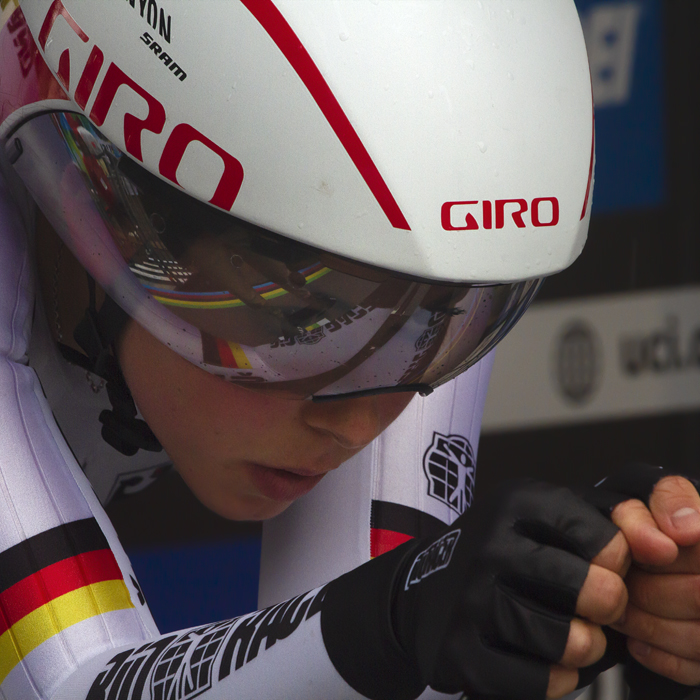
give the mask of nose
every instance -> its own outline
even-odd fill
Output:
[[[382,429],[379,407],[374,396],[317,403],[307,402],[303,416],[307,425],[320,432],[330,434],[341,447],[351,450],[361,449],[378,436]]]
[[[349,450],[357,450],[363,448],[378,436],[401,412],[412,398],[413,394],[389,394],[315,403],[310,401],[306,402],[302,415],[307,425],[316,430],[331,435],[340,446]]]

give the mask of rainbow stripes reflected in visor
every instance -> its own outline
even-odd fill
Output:
[[[13,164],[50,222],[81,263],[121,307],[162,342],[204,370],[250,388],[272,389],[293,397],[332,397],[384,391],[416,390],[426,393],[475,364],[505,335],[533,299],[540,280],[494,285],[446,284],[414,279],[318,250],[239,219],[196,200],[145,170],[111,144],[81,115],[66,112],[39,115],[16,130],[11,140],[21,142]]]

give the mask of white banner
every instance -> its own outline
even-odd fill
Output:
[[[498,348],[483,421],[484,432],[603,420],[698,409],[700,405],[700,287],[682,287],[673,289],[613,295],[570,301],[544,302],[529,310]]]

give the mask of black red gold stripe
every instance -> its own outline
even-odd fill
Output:
[[[56,563],[22,580],[0,594],[0,635],[24,617],[48,602],[84,586],[104,581],[122,579],[121,572],[111,551],[107,549],[78,555]]]
[[[119,567],[107,541],[94,518],[90,518],[62,525],[29,538],[0,554],[0,683],[27,654],[41,644],[76,623],[106,612],[133,607]]]
[[[446,526],[444,522],[429,514],[408,506],[384,501],[372,500],[370,524],[370,556],[376,557],[415,537],[423,537],[435,535]]]
[[[61,525],[33,536],[8,549],[0,554],[0,593],[22,580],[46,567],[73,556],[101,549],[109,549],[108,542],[94,518],[88,518]]]

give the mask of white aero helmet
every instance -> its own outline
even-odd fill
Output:
[[[231,381],[295,396],[320,398],[412,389],[425,393],[472,365],[498,342],[530,303],[542,278],[568,266],[582,250],[589,222],[593,164],[593,108],[586,50],[574,0],[119,0],[18,0],[3,10],[0,130],[5,154],[50,222],[89,273],[128,314],[184,358]],[[14,47],[24,31],[23,55]]]

